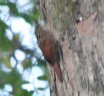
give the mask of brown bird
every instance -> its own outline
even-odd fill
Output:
[[[55,73],[56,73],[58,78],[62,83],[62,76],[59,64],[60,60],[60,55],[59,50],[61,50],[60,47],[61,49],[60,45],[54,37],[53,34],[48,31],[44,30],[40,25],[37,25],[35,33],[37,38],[38,44],[47,62],[51,64],[51,65],[54,69]]]

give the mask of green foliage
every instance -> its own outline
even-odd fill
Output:
[[[8,6],[9,10],[11,15],[18,16],[19,14],[16,3],[13,3],[7,0],[4,0],[0,2],[1,7],[2,6],[6,5],[4,6]]]
[[[16,4],[17,3],[13,3],[8,1],[6,4],[9,8],[10,14],[16,16],[20,15],[19,14]]]
[[[39,59],[38,62],[37,66],[41,68],[43,70],[44,74],[44,75],[38,77],[39,80],[46,80],[44,81],[48,80],[47,76],[47,72],[46,69],[47,71],[46,66],[46,62],[42,60]]]
[[[40,76],[36,79],[43,80],[47,81],[47,77],[46,66],[45,62],[39,59],[37,59],[38,64],[36,64],[32,62],[32,58],[35,57],[34,54],[35,50],[27,48],[28,47],[23,46],[20,40],[21,36],[19,33],[15,34],[11,28],[11,24],[10,26],[5,19],[3,20],[0,16],[0,89],[3,89],[6,84],[10,84],[11,85],[13,89],[11,93],[10,94],[14,96],[32,96],[33,92],[33,91],[28,92],[28,91],[23,89],[22,86],[24,84],[28,83],[30,82],[26,82],[23,78],[23,73],[19,72],[21,70],[16,67],[19,65],[20,62],[24,72],[28,68],[32,69],[32,67],[37,66],[41,68],[44,74],[43,76]],[[34,21],[36,21],[41,18],[40,12],[37,10],[33,8],[30,9],[33,11],[28,11],[21,12],[19,11],[19,7],[17,3],[18,2],[11,2],[11,0],[0,0],[0,9],[2,6],[6,6],[9,10],[10,11],[6,14],[9,14],[8,21],[10,17],[16,18],[20,17],[22,18],[28,23],[32,26],[33,26]],[[19,61],[15,55],[15,51],[18,49],[22,51],[26,54],[26,58],[23,60]],[[6,36],[7,30],[8,28],[9,32],[10,30],[13,37],[12,39],[9,39],[7,35]],[[40,90],[42,90],[41,91],[45,89],[46,88],[41,88],[41,87],[36,89],[37,91]],[[13,60],[15,61],[11,61],[11,58],[15,59]],[[29,1],[33,3],[33,1],[31,0]],[[0,10],[0,14],[1,16],[1,12]],[[9,70],[8,72],[6,71]],[[19,0],[15,0],[17,1]],[[14,67],[13,65],[14,63]]]
[[[3,51],[9,51],[10,48],[11,50],[12,44],[12,43],[6,36],[4,31],[1,31],[0,34],[0,50]],[[1,26],[3,29],[2,25]],[[4,28],[3,30],[5,30]]]
[[[13,88],[13,95],[16,96],[25,96],[23,95],[27,96],[31,96],[33,93],[34,92],[30,92],[30,93],[25,90],[22,89],[21,86],[24,82],[21,80],[21,75],[15,70],[10,71],[12,72],[6,73],[1,70],[0,71],[0,88],[3,88],[5,84],[10,84]]]
[[[45,88],[38,88],[37,90],[43,91]]]
[[[27,22],[31,23],[33,20],[33,19],[29,14],[23,13],[22,12],[21,17],[23,17]]]
[[[39,76],[38,79],[41,80],[47,80],[48,79],[46,75],[42,75],[44,76]]]
[[[2,36],[1,32],[5,32],[5,31],[9,26],[0,19],[0,36]]]
[[[26,59],[22,62],[24,69],[25,67],[25,69],[30,67],[31,68],[32,67],[32,63],[30,59]]]

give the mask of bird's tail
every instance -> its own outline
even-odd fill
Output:
[[[54,65],[53,64],[54,70],[60,82],[61,81],[62,82],[63,81],[62,77],[62,73],[58,64],[56,63]]]

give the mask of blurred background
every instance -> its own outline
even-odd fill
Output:
[[[34,33],[35,33],[35,26],[36,26],[35,22],[36,20],[40,20],[42,19],[42,15],[41,14],[35,7],[35,5],[34,0],[0,0],[0,96],[50,96],[48,80],[47,76],[48,72],[47,71],[45,62],[41,52],[37,44],[37,40]]]

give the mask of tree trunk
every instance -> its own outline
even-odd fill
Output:
[[[63,53],[63,60],[61,60],[61,64],[60,64],[63,77],[63,82],[60,82],[57,78],[57,76],[55,80],[54,77],[54,71],[50,72],[51,76],[50,78],[51,96],[104,96],[104,46],[104,0],[45,0],[45,8],[48,24],[50,27],[50,29],[58,40],[60,41]],[[52,70],[49,65],[48,67],[50,71]]]

